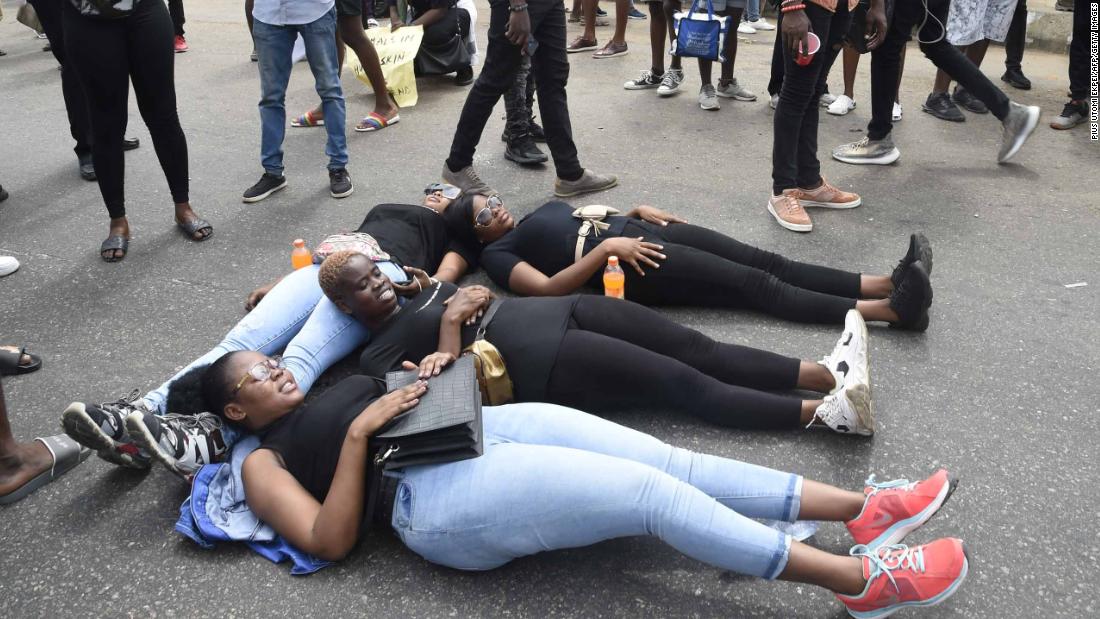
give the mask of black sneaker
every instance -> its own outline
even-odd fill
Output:
[[[251,203],[258,202],[265,199],[274,193],[289,186],[284,175],[276,175],[265,172],[259,181],[247,190],[243,195],[242,201],[246,203]]]
[[[922,332],[927,329],[929,322],[928,310],[932,302],[933,294],[929,277],[924,265],[918,260],[910,264],[905,271],[900,282],[889,297],[889,307],[898,314],[900,321],[889,324],[891,328],[917,331]]]
[[[910,264],[919,260],[925,268],[926,272],[930,275],[932,270],[933,259],[933,255],[930,243],[926,237],[921,233],[911,234],[909,247],[907,253],[894,269],[891,275],[891,280],[895,288],[900,286],[905,273]]]
[[[471,84],[474,80],[474,74],[472,66],[467,66],[458,70],[454,79],[455,84],[459,86],[465,86]]]
[[[922,105],[922,110],[940,119],[955,122],[963,122],[967,119],[955,104],[947,93],[932,93]]]
[[[1,185],[0,187],[0,202],[2,202],[6,200],[9,196],[8,192],[5,191]]]
[[[80,155],[78,155],[78,167],[81,178],[87,181],[96,181],[97,177],[91,153]]]
[[[543,127],[536,122],[533,117],[529,119],[528,126],[528,133],[535,142],[539,142],[546,143],[546,136]]]
[[[985,104],[970,93],[963,87],[956,85],[952,98],[954,102],[960,105],[972,113],[981,114],[986,114],[990,112]]]
[[[139,138],[123,138],[123,151],[130,151],[139,148],[140,144]]]
[[[343,198],[352,194],[354,190],[349,174],[345,168],[329,170],[330,186],[330,195],[335,198]]]
[[[514,137],[509,141],[505,153],[505,158],[521,165],[532,165],[544,163],[548,161],[548,157],[536,145],[531,136],[525,135]]]
[[[142,454],[126,432],[125,417],[131,413],[141,409],[125,399],[115,403],[96,405],[74,402],[63,413],[61,423],[66,434],[82,445],[95,450],[100,458],[120,466],[138,469],[148,469],[150,465],[149,457]]]
[[[126,418],[125,423],[128,434],[143,453],[147,453],[185,481],[190,482],[193,475],[204,465],[222,460],[228,451],[221,432],[222,422],[216,415],[209,413],[200,413],[196,415],[155,415],[151,413],[133,412]]]
[[[1032,86],[1030,79],[1023,74],[1021,69],[1016,68],[1014,69],[1006,69],[1005,73],[1001,76],[1001,80],[1018,89],[1025,90],[1030,90]]]

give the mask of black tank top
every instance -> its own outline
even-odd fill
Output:
[[[310,402],[299,407],[267,428],[263,433],[260,448],[270,449],[280,454],[288,471],[318,502],[324,502],[334,476],[347,430],[356,417],[373,401],[384,394],[384,388],[376,381],[368,377],[355,375],[344,379]]]

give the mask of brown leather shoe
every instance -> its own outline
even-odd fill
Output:
[[[854,193],[843,191],[829,184],[823,177],[821,186],[812,190],[800,188],[801,196],[798,198],[803,207],[817,207],[837,209],[846,209],[858,207],[862,202],[860,196]]]
[[[801,189],[787,189],[780,195],[771,197],[768,202],[767,209],[781,226],[789,230],[800,232],[810,232],[813,226],[810,218],[800,203]]]
[[[576,53],[598,49],[598,41],[595,39],[589,40],[584,38],[583,35],[579,35],[567,46],[566,53]]]
[[[602,48],[592,54],[595,59],[602,59],[611,58],[628,54],[628,47],[625,41],[623,43],[617,44],[610,42]]]

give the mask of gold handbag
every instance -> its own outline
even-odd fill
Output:
[[[514,401],[513,385],[503,358],[498,348],[485,338],[486,329],[501,302],[497,300],[492,303],[484,316],[478,329],[475,341],[463,350],[463,354],[473,357],[480,392],[484,403],[490,405],[502,405]]]

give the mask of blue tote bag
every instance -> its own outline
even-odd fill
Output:
[[[701,0],[694,0],[687,14],[678,11],[674,16],[674,27],[675,35],[673,39],[671,53],[676,56],[701,58],[713,61],[725,62],[724,44],[729,30],[729,17],[715,15],[712,0],[705,0],[707,10],[705,14],[696,10]]]

